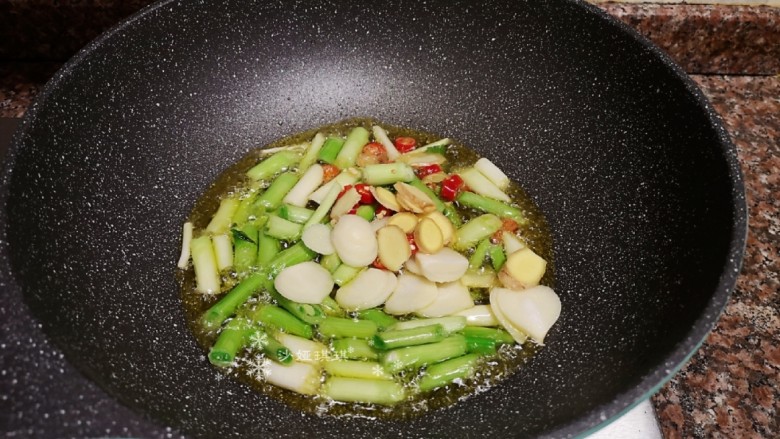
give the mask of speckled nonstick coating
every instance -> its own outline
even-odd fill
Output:
[[[746,231],[743,187],[733,147],[714,113],[691,82],[660,52],[590,5],[571,1],[454,2],[450,1],[290,2],[237,0],[164,2],[150,7],[88,46],[50,82],[17,133],[1,194],[5,202],[3,266],[53,340],[80,370],[130,407],[199,437],[263,436],[422,437],[576,435],[620,414],[669,378],[705,338],[726,301],[739,269]],[[449,408],[403,422],[318,417],[292,409],[224,376],[210,365],[186,328],[174,275],[182,224],[196,199],[214,177],[252,147],[295,132],[358,115],[458,138],[497,163],[526,188],[547,215],[554,233],[558,291],[564,310],[539,356],[502,384]]]

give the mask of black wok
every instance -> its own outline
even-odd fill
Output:
[[[128,406],[198,437],[289,436],[570,436],[592,430],[654,392],[696,349],[718,318],[738,273],[746,232],[743,187],[732,144],[708,103],[687,77],[655,48],[590,5],[571,1],[460,2],[440,1],[327,2],[205,1],[158,2],[93,42],[60,71],[28,113],[12,147],[3,185],[4,268],[50,336],[77,368]],[[340,419],[304,414],[222,375],[210,366],[187,329],[174,276],[181,224],[208,182],[250,148],[299,131],[353,116],[370,116],[386,122],[455,137],[496,162],[525,187],[546,214],[553,231],[558,292],[565,310],[540,354],[503,384],[447,409],[434,411],[407,422]]]

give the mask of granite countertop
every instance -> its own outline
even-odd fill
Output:
[[[669,53],[693,78],[721,116],[736,145],[744,176],[749,214],[749,233],[743,266],[735,291],[716,327],[703,346],[683,369],[652,398],[666,438],[691,437],[699,438],[722,437],[757,438],[780,437],[780,110],[780,9],[766,7],[682,5],[599,4],[606,11],[635,28]],[[151,1],[44,2],[38,1],[0,3],[0,42],[12,37],[18,44],[0,44],[0,117],[21,117],[45,82],[74,51],[109,25]],[[82,23],[79,28],[62,29],[63,23]],[[59,8],[50,7],[41,9],[43,3],[59,4]],[[48,20],[57,24],[52,26],[40,25]]]

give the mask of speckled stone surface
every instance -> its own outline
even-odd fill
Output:
[[[774,7],[604,3],[598,3],[599,7],[635,28],[665,50],[688,72],[732,74],[771,74],[780,72],[780,8]],[[0,60],[66,60],[85,44],[124,17],[153,2],[153,0],[0,0]]]
[[[666,438],[706,438],[717,437],[740,438],[780,438],[780,253],[780,77],[746,77],[698,76],[694,78],[722,117],[737,146],[745,179],[747,202],[750,213],[747,247],[742,271],[731,299],[715,330],[687,366],[653,398]]]
[[[780,73],[780,8],[765,6],[670,5],[605,3],[598,5],[615,17],[628,24],[662,48],[689,73],[708,74],[735,74],[768,75]]]

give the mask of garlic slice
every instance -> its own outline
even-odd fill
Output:
[[[506,324],[526,334],[539,344],[543,346],[546,334],[559,318],[561,311],[561,302],[556,293],[549,287],[540,285],[532,288],[517,291],[500,288],[494,288],[491,292],[491,306],[498,319],[502,320],[498,313],[506,320],[501,322],[506,328]]]
[[[377,257],[378,246],[376,236],[369,222],[363,218],[356,215],[349,214],[341,217],[334,227],[331,233],[331,240],[338,255],[342,262],[354,267],[361,267],[370,265]]]
[[[474,306],[474,302],[471,296],[468,288],[458,281],[455,281],[438,285],[438,294],[435,300],[431,304],[424,308],[417,310],[416,314],[426,317],[440,317],[450,315]]]
[[[417,275],[404,273],[398,276],[398,283],[390,296],[385,303],[385,310],[388,314],[399,315],[411,313],[430,305],[436,298],[438,294],[438,289],[435,283]]]
[[[301,303],[312,304],[319,304],[333,290],[334,282],[330,273],[318,263],[310,261],[306,261],[283,269],[276,277],[274,281],[274,286],[281,295],[290,300]]]
[[[438,252],[433,254],[426,254],[418,252],[416,255],[416,261],[424,276],[428,279],[435,282],[451,282],[460,279],[466,272],[468,268],[468,259],[464,256],[451,248],[445,247]]]
[[[336,293],[335,300],[344,309],[350,311],[358,311],[364,309],[372,308],[383,304],[393,292],[397,285],[397,277],[391,272],[374,268],[369,268],[360,273],[351,281],[339,289]]]

